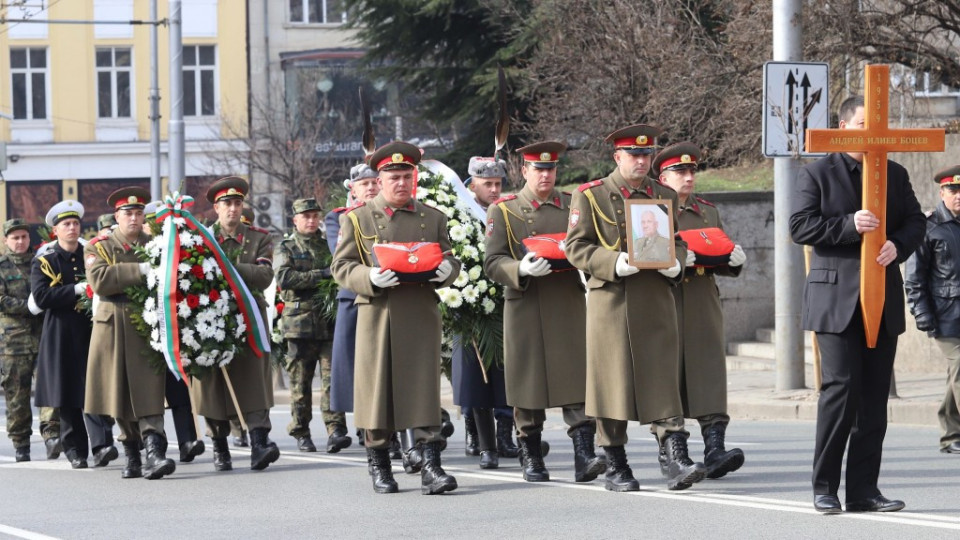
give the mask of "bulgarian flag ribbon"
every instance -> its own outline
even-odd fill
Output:
[[[270,350],[266,329],[255,299],[211,232],[186,209],[195,203],[192,197],[175,192],[166,197],[156,216],[157,222],[163,223],[163,247],[158,275],[158,312],[160,323],[159,328],[164,357],[169,370],[179,379],[187,377],[181,360],[180,333],[177,314],[178,269],[181,249],[179,232],[181,228],[187,228],[195,232],[201,237],[203,246],[212,254],[230,288],[246,327],[247,341],[254,353],[259,357]],[[169,218],[182,218],[183,225]]]

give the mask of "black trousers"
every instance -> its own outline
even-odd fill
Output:
[[[84,414],[80,408],[72,407],[60,407],[60,436],[64,450],[75,450],[78,457],[85,458],[90,454],[91,446],[94,453],[102,447],[113,445],[112,424],[112,419],[107,416]]]
[[[887,425],[887,403],[898,336],[889,336],[881,323],[876,349],[867,348],[865,339],[861,312],[857,309],[849,326],[840,334],[816,333],[821,355],[822,383],[818,406],[816,441],[812,478],[814,494],[838,494],[844,452],[847,448],[846,485],[846,502],[874,497],[880,494],[877,484],[881,463],[882,447]]]
[[[192,412],[189,393],[185,383],[177,380],[168,369],[166,375],[165,398],[170,408],[174,423],[178,444],[197,440],[197,434]]]

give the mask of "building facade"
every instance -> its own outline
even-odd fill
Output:
[[[24,6],[3,8],[6,23],[0,26],[0,98],[0,139],[6,142],[7,163],[0,192],[0,219],[19,217],[41,224],[47,208],[62,198],[78,199],[85,207],[84,234],[91,235],[97,215],[111,211],[105,203],[107,194],[120,186],[133,184],[150,187],[150,72],[149,25],[111,24],[60,24],[55,21],[149,21],[149,2],[138,0],[87,0],[64,2],[26,2]],[[246,30],[246,13],[241,0],[191,0],[182,2],[182,24],[186,179],[181,190],[196,197],[198,214],[210,213],[203,196],[210,181],[225,174],[244,174],[248,171],[232,157],[245,138],[248,121]],[[167,170],[167,122],[170,108],[168,27],[161,24],[158,34],[158,63],[161,127],[161,175],[165,193]],[[167,0],[158,0],[158,15],[162,20],[170,11]],[[14,22],[20,18],[38,22]]]

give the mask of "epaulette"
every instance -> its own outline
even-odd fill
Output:
[[[95,245],[99,242],[106,239],[108,237],[106,236],[96,236],[90,240],[88,244],[89,245]]]
[[[695,196],[695,199],[699,202],[712,207],[715,207],[715,204],[702,198],[698,196]]]
[[[267,235],[271,234],[270,233],[269,231],[263,228],[257,226],[251,225],[247,225],[247,228],[254,231]]]
[[[348,213],[359,208],[363,207],[367,203],[363,202],[359,202],[353,206],[345,208],[343,211],[344,213]]]
[[[510,201],[515,199],[519,196],[516,194],[510,194],[502,197],[498,199],[493,202],[493,205],[497,205],[501,203]]]
[[[347,211],[349,208],[345,206],[341,207],[333,208],[332,212],[336,214],[341,214]]]
[[[603,179],[593,180],[593,181],[582,184],[578,187],[578,192],[583,192],[589,189],[599,186],[603,184]]]

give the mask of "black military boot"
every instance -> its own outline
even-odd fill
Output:
[[[61,441],[59,437],[50,437],[44,441],[45,446],[46,450],[46,455],[48,460],[53,460],[58,459],[62,451],[62,446]]]
[[[605,489],[611,491],[620,492],[639,491],[639,483],[633,476],[631,468],[628,465],[625,450],[623,446],[609,446],[604,448],[607,459],[607,465],[605,477]]]
[[[302,452],[316,452],[317,449],[309,434],[301,437],[296,437],[298,450]]]
[[[658,462],[660,469],[661,475],[666,478],[669,474],[669,459],[666,452],[666,448],[664,444],[655,436],[658,446]]]
[[[28,444],[15,447],[15,462],[27,462],[31,461],[30,452],[30,448],[29,444]]]
[[[575,482],[589,482],[594,480],[601,474],[605,472],[607,465],[605,458],[596,455],[594,450],[595,424],[589,423],[581,426],[575,431],[572,438],[574,449],[575,471]]]
[[[706,474],[706,467],[701,463],[695,463],[689,458],[685,433],[671,433],[664,442],[668,459],[668,472],[667,481],[669,490],[683,490],[702,480]]]
[[[440,442],[421,443],[423,454],[423,466],[421,472],[421,493],[427,495],[438,494],[455,490],[458,486],[456,479],[452,476],[447,474],[441,467],[440,448]]]
[[[372,478],[374,492],[379,494],[398,493],[398,486],[392,474],[391,465],[391,459],[389,453],[389,449],[374,449],[366,448],[369,465],[368,470]]]
[[[142,477],[142,466],[140,450],[140,441],[134,442],[124,442],[123,445],[126,462],[124,467],[121,473],[121,477],[125,479],[136,478]]]
[[[205,450],[205,445],[203,441],[199,440],[195,440],[191,441],[186,441],[179,443],[179,448],[180,454],[179,461],[186,463],[192,462],[196,457],[203,454]]]
[[[476,456],[480,455],[476,422],[474,417],[474,413],[464,416],[465,432],[465,456]]]
[[[251,454],[251,470],[264,470],[269,464],[279,460],[280,452],[276,444],[269,440],[267,428],[255,428],[250,430]]]
[[[544,482],[550,480],[549,473],[544,464],[541,444],[541,434],[536,434],[518,438],[520,445],[520,463],[523,470],[523,476],[526,481],[531,482]]]
[[[441,436],[446,439],[453,435],[455,431],[455,427],[450,418],[449,412],[441,408]]]
[[[232,470],[232,460],[226,436],[221,438],[212,438],[213,446],[213,463],[216,471],[228,471]]]
[[[520,450],[513,440],[513,433],[514,423],[512,417],[497,417],[497,449],[500,456],[507,458],[515,458],[519,456]]]
[[[395,432],[391,436],[389,452],[390,458],[395,460],[402,459],[402,451],[397,431]]]
[[[143,468],[144,477],[149,480],[162,478],[164,476],[172,474],[176,468],[175,462],[171,459],[167,459],[165,455],[167,447],[167,442],[164,436],[156,432],[150,432],[144,440],[144,445],[146,453],[146,459]]]
[[[744,455],[741,449],[735,448],[728,451],[725,448],[725,433],[726,425],[722,423],[710,425],[703,433],[705,445],[704,453],[705,459],[704,464],[707,468],[706,478],[715,479],[720,478],[731,472],[738,470],[744,464]]]
[[[497,469],[499,465],[499,455],[497,449],[497,439],[495,429],[495,422],[492,408],[473,408],[472,413],[474,421],[474,426],[477,432],[478,446],[480,461],[479,465],[481,469]]]
[[[347,434],[348,432],[346,426],[338,425],[328,437],[326,449],[327,453],[332,454],[336,453],[351,446],[352,442],[352,438]]]
[[[413,429],[407,429],[400,433],[400,442],[402,453],[402,464],[406,474],[415,474],[421,471],[423,463],[422,449],[416,443]]]

